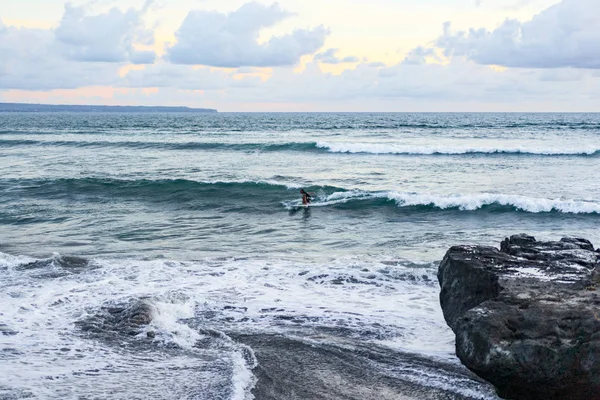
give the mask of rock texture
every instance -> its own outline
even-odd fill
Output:
[[[76,323],[83,332],[106,338],[113,338],[120,335],[136,336],[143,331],[152,320],[155,313],[154,306],[149,302],[145,300],[132,300],[127,303],[106,306],[101,308],[96,314],[92,314]],[[148,337],[153,338],[151,333]]]
[[[500,249],[478,246],[458,246],[450,248],[439,267],[438,276],[441,288],[440,300],[446,321],[456,334],[456,353],[464,365],[497,388],[498,395],[506,399],[549,400],[600,400],[600,271],[600,251],[595,251],[591,243],[585,239],[564,238],[557,242],[542,242],[523,234],[502,241]]]

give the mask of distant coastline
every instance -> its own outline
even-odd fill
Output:
[[[118,106],[96,105],[59,105],[41,104],[19,103],[0,103],[0,112],[82,112],[101,113],[124,112],[141,112],[145,113],[154,112],[169,112],[192,113],[217,113],[217,109],[194,108],[179,106]]]

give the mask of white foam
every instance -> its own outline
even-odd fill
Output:
[[[312,207],[323,207],[338,204],[342,204],[354,200],[365,200],[377,198],[387,197],[387,193],[380,193],[368,192],[357,190],[353,190],[345,192],[335,192],[331,194],[323,196],[318,196],[314,197],[314,201],[309,205]],[[302,205],[301,200],[294,200],[281,203],[288,209],[291,209]]]
[[[442,209],[458,208],[459,210],[472,211],[480,209],[485,206],[496,205],[505,206],[532,213],[557,212],[575,214],[585,214],[600,213],[600,203],[588,200],[563,199],[559,198],[553,199],[494,193],[484,193],[445,195],[395,192],[370,192],[355,190],[346,192],[336,192],[323,197],[318,197],[310,206],[315,207],[320,207],[346,203],[352,201],[385,198],[396,202],[399,207],[422,206],[432,206]],[[297,206],[301,203],[297,200],[283,203],[288,209]]]
[[[245,350],[251,354],[252,358],[250,365],[249,364],[240,351],[235,351],[233,357],[234,366],[233,364],[232,383],[233,389],[232,400],[252,400],[254,397],[251,392],[257,381],[257,379],[252,372],[251,369],[255,368],[258,364],[255,356],[251,349],[246,347]]]
[[[275,186],[283,186],[289,189],[298,189],[308,185],[304,184],[291,182],[285,182],[280,180],[268,179],[258,179],[256,180],[213,180],[206,182],[210,184],[265,184]],[[205,183],[205,182],[197,182],[200,183]]]
[[[462,145],[452,145],[448,146],[444,145],[397,145],[389,143],[361,143],[331,142],[318,142],[317,147],[326,149],[330,152],[335,153],[356,153],[379,154],[434,155],[434,154],[447,155],[476,154],[519,154],[542,155],[592,155],[600,152],[600,147],[591,147],[587,146],[575,147],[566,147],[562,146],[548,147],[534,147],[522,144],[521,145],[509,144],[504,146],[494,145],[468,146]]]
[[[168,298],[161,297],[150,302],[153,307],[153,318],[148,328],[150,330],[155,330],[166,341],[170,341],[184,348],[192,349],[196,342],[203,337],[197,330],[193,329],[186,325],[179,322],[182,319],[194,317],[195,313],[196,302],[191,300],[181,302]]]
[[[428,369],[420,368],[421,369],[393,366],[391,368],[403,379],[427,387],[432,387],[441,389],[450,392],[459,394],[468,398],[482,400],[494,400],[498,399],[491,387],[485,387],[483,393],[480,386],[477,391],[469,386],[473,381],[455,376],[447,376],[434,369]]]
[[[23,255],[16,256],[0,252],[0,267],[5,269],[12,268],[19,265],[24,264],[35,261],[35,259],[27,256],[21,256]]]
[[[465,195],[461,194],[448,196],[442,196],[436,195],[390,192],[387,197],[397,202],[399,206],[407,206],[430,205],[443,209],[454,208],[458,208],[461,210],[476,210],[488,205],[498,205],[514,207],[519,210],[535,213],[558,211],[564,213],[583,214],[596,213],[600,213],[600,204],[595,202],[567,199],[555,199],[539,198],[516,195],[512,195],[489,193],[471,194]]]
[[[445,323],[438,302],[434,267],[419,268],[385,265],[368,256],[332,259],[325,263],[301,263],[279,259],[262,260],[216,259],[189,262],[100,259],[92,261],[98,268],[52,278],[39,278],[40,269],[23,270],[14,267],[33,260],[27,257],[14,257],[0,253],[0,262],[7,268],[0,271],[0,302],[3,306],[0,321],[18,334],[0,337],[2,348],[14,348],[23,366],[0,362],[0,386],[30,390],[38,397],[49,398],[64,390],[93,396],[95,390],[118,388],[117,375],[107,370],[122,370],[132,393],[154,393],[166,388],[156,381],[146,388],[143,384],[160,367],[161,383],[184,386],[182,379],[192,379],[199,384],[216,385],[215,371],[202,366],[200,359],[184,357],[158,360],[137,360],[120,350],[85,338],[76,332],[75,322],[95,314],[101,306],[142,299],[153,306],[153,319],[147,330],[156,331],[155,341],[175,344],[185,351],[195,353],[204,350],[194,346],[203,335],[182,320],[207,312],[217,316],[200,323],[204,329],[226,329],[228,322],[233,330],[285,333],[298,327],[325,326],[346,328],[359,334],[367,327],[372,331],[380,329],[383,340],[391,340],[421,353],[452,354],[452,333]],[[255,363],[244,358],[240,349],[232,345],[216,351],[227,352],[218,358],[231,364],[232,372],[230,383],[237,399],[248,398],[254,379],[251,371]],[[99,370],[105,387],[87,387],[89,379],[76,374],[90,369]],[[428,275],[427,281],[404,279],[402,274]],[[186,368],[183,376],[179,366],[187,363],[198,365],[193,371]],[[52,364],[52,375],[62,379],[43,380]],[[304,320],[301,326],[289,320],[290,316]],[[142,334],[136,340],[151,341]]]

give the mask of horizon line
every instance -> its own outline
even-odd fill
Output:
[[[505,114],[554,114],[558,113],[563,114],[598,114],[600,111],[499,111],[397,111],[379,111],[375,110],[355,111],[219,111],[218,109],[185,105],[120,105],[98,104],[74,104],[52,103],[4,102],[0,102],[0,113],[15,112],[27,112],[23,110],[3,110],[1,106],[16,106],[33,107],[37,106],[44,107],[71,107],[75,108],[98,107],[110,109],[115,108],[160,109],[170,109],[177,113],[177,109],[193,111],[202,111],[221,114],[234,113],[244,113],[251,114],[270,113],[285,114],[289,113],[306,114],[324,114],[347,113],[359,114],[360,113],[390,113],[435,114],[433,113],[456,114],[466,113],[473,114],[484,114],[488,113]],[[44,112],[45,111],[32,110],[28,112]],[[60,110],[63,112],[70,112],[67,110]],[[107,110],[104,112],[111,112]]]

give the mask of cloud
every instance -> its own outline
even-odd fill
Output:
[[[141,88],[149,87],[168,88],[172,88],[184,90],[224,90],[228,88],[243,87],[249,87],[257,85],[261,83],[261,78],[250,76],[246,76],[241,79],[234,79],[235,72],[231,72],[224,70],[216,70],[209,68],[195,68],[191,66],[176,65],[164,62],[163,61],[143,69],[130,71],[119,83],[120,87]]]
[[[150,3],[146,3],[145,7],[138,11],[133,9],[123,12],[115,8],[106,13],[92,16],[86,15],[84,8],[67,4],[61,21],[57,29],[36,29],[5,26],[0,20],[0,89],[44,90],[61,89],[71,89],[88,86],[115,85],[119,80],[119,70],[125,63],[142,64],[153,63],[156,57],[153,51],[139,51],[134,48],[134,44],[152,44],[154,33],[143,29],[141,19]]]
[[[590,34],[590,25],[596,16],[574,14],[575,0],[564,0],[554,12],[552,6],[528,22],[506,21],[495,31],[473,30],[468,33],[452,33],[449,24],[436,44],[441,47],[422,46],[414,48],[398,65],[388,65],[365,58],[359,61],[352,57],[353,68],[332,74],[322,64],[348,62],[350,58],[339,57],[337,48],[322,48],[327,32],[322,28],[300,31],[262,41],[258,37],[261,29],[271,27],[292,15],[276,5],[268,6],[250,3],[230,14],[197,11],[190,13],[177,33],[178,42],[167,48],[166,58],[154,62],[155,53],[136,51],[138,44],[151,44],[153,34],[141,26],[144,10],[112,11],[91,16],[82,9],[70,6],[57,29],[31,29],[6,26],[0,21],[0,90],[19,89],[30,92],[33,100],[42,90],[87,88],[69,93],[85,103],[100,85],[115,92],[113,100],[154,104],[184,104],[234,110],[253,104],[280,110],[298,110],[313,106],[312,111],[373,110],[401,111],[406,110],[544,110],[549,103],[556,110],[592,109],[600,106],[600,70],[572,68],[573,62],[554,68],[495,68],[485,64],[504,64],[496,59],[503,58],[510,67],[518,61],[532,66],[532,60],[554,60],[550,56],[566,58],[569,47],[538,26],[543,20],[553,21],[550,31],[564,25],[560,34],[573,43],[585,43]],[[318,53],[302,72],[288,67],[297,63],[302,55]],[[577,47],[579,63],[597,56],[597,50],[584,51]],[[427,63],[443,52],[449,57],[442,63]],[[125,64],[151,62],[154,64],[120,70]],[[188,62],[173,63],[177,48]],[[558,12],[569,18],[564,21],[548,17]],[[236,70],[216,68],[210,66],[237,66]],[[571,13],[564,11],[565,4],[571,4]],[[548,50],[546,46],[556,46],[556,52]],[[96,39],[105,35],[106,43]],[[111,99],[108,94],[97,101]],[[119,72],[130,71],[121,77]]]
[[[597,12],[598,4],[597,0],[565,0],[548,8],[526,22],[508,19],[492,32],[482,28],[452,33],[449,22],[445,25],[443,35],[436,41],[436,45],[444,50],[446,56],[463,56],[480,64],[527,68],[562,68],[567,67],[593,69],[600,69],[600,28],[600,13]]]
[[[334,48],[330,48],[323,52],[319,53],[314,56],[313,60],[326,64],[356,63],[360,61],[359,57],[352,56],[348,56],[341,59],[337,57],[337,52],[338,54],[339,49]]]
[[[243,87],[228,87],[223,90],[224,97],[217,98],[217,93],[207,92],[205,99],[226,103],[235,102],[247,104],[265,102],[287,104],[320,104],[323,110],[343,110],[347,104],[362,104],[362,110],[375,110],[377,104],[381,109],[403,111],[405,108],[393,108],[400,103],[408,110],[434,111],[439,110],[519,110],[522,104],[528,104],[530,110],[535,110],[535,104],[554,104],[552,111],[567,106],[569,110],[576,109],[575,105],[591,108],[591,104],[600,105],[598,101],[593,102],[593,96],[600,92],[600,79],[592,77],[593,71],[580,70],[580,77],[568,73],[569,69],[544,70],[538,69],[507,69],[501,72],[462,58],[456,58],[445,64],[412,64],[400,63],[387,67],[373,68],[367,63],[361,63],[339,74],[324,73],[317,62],[310,62],[300,74],[285,68],[274,69],[273,75],[265,82]],[[552,71],[561,71],[561,76],[547,76]]]
[[[435,49],[431,48],[427,48],[420,46],[409,52],[403,61],[404,64],[418,65],[427,64],[427,57],[437,58],[435,53]]]
[[[261,69],[260,68],[252,67],[241,67],[237,69],[237,73],[240,74],[245,74],[260,73],[261,71]]]
[[[118,75],[119,64],[99,63],[81,63],[66,61],[56,50],[54,33],[50,30],[7,27],[0,35],[0,89],[48,90],[58,88],[73,88],[96,85],[108,85],[115,82]]]
[[[269,7],[253,2],[244,5],[236,11],[228,14],[203,11],[190,11],[176,34],[177,42],[167,49],[167,59],[176,64],[205,65],[209,66],[235,68],[245,66],[264,67],[296,65],[302,56],[313,53],[322,47],[329,31],[322,26],[309,30],[297,30],[287,35],[272,38],[264,44],[258,42],[261,29],[270,27],[292,15],[275,4]]]
[[[124,12],[114,7],[105,14],[87,15],[84,7],[77,7],[67,3],[60,24],[54,33],[57,41],[57,49],[67,58],[73,61],[94,62],[131,62],[137,64],[145,64],[154,62],[156,55],[151,51],[139,51],[134,48],[134,44],[153,45],[153,32],[145,29],[141,19],[151,3],[147,3],[141,10],[130,9]]]

